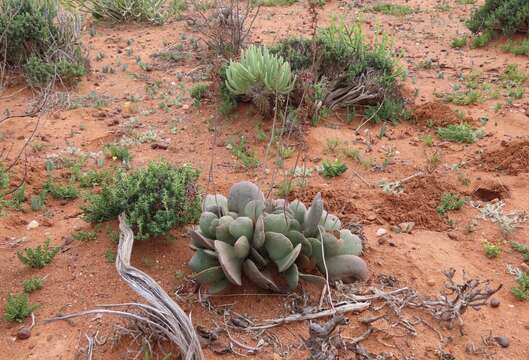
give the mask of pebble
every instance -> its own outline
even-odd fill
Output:
[[[27,230],[31,230],[36,228],[40,225],[39,224],[36,220],[32,220],[27,226]]]
[[[499,307],[500,303],[500,301],[496,298],[492,298],[490,301],[490,305],[492,308],[496,308]]]
[[[427,281],[427,285],[430,286],[434,286],[435,284],[435,280],[431,279],[428,279]]]
[[[506,348],[510,345],[510,342],[508,337],[504,336],[496,336],[498,337],[494,337],[494,339],[501,347]]]
[[[376,232],[376,236],[378,237],[385,236],[383,235],[387,234],[387,230],[383,228],[379,228]]]
[[[17,339],[22,340],[28,339],[31,335],[31,329],[28,327],[22,327],[24,328],[19,329],[17,333]]]

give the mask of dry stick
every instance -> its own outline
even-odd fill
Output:
[[[334,316],[338,314],[343,314],[351,312],[358,312],[366,310],[371,304],[367,302],[359,302],[357,303],[347,303],[336,306],[334,308],[321,311],[313,313],[305,314],[295,314],[287,316],[283,318],[272,319],[266,320],[261,324],[244,328],[247,330],[252,330],[267,329],[290,323],[295,322],[307,320],[311,320],[318,319],[323,317]]]
[[[120,276],[132,289],[146,300],[151,305],[131,303],[127,304],[141,308],[147,313],[146,317],[129,312],[104,309],[95,309],[53,318],[46,321],[62,320],[83,315],[98,313],[106,313],[134,319],[152,326],[162,333],[178,347],[183,358],[187,360],[203,360],[204,358],[199,340],[190,318],[170,296],[148,275],[130,264],[130,260],[134,238],[133,233],[126,221],[126,216],[122,213],[119,217],[120,239],[116,261],[116,268]]]
[[[361,128],[376,116],[376,115],[380,110],[384,102],[384,99],[380,104],[376,111],[367,119],[358,126],[355,131],[356,134],[360,134],[359,133],[360,128]]]

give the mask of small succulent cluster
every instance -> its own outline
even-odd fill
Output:
[[[337,217],[324,210],[321,194],[317,194],[308,210],[301,201],[288,202],[284,200],[267,201],[258,187],[251,182],[243,181],[233,185],[227,198],[221,194],[208,195],[205,200],[198,227],[191,231],[191,246],[196,252],[188,264],[195,273],[194,278],[200,283],[208,286],[211,293],[219,292],[231,284],[241,286],[243,275],[258,287],[277,292],[296,289],[300,278],[310,281],[325,282],[324,277],[300,272],[298,268],[309,269],[315,266],[331,280],[340,280],[347,282],[366,279],[368,274],[367,265],[360,257],[363,247],[362,240],[348,229],[341,229],[341,222]],[[276,278],[283,279],[278,285]]]

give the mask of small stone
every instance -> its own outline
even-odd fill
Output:
[[[490,301],[490,305],[492,308],[496,308],[499,307],[500,303],[500,301],[496,298],[492,298]]]
[[[378,237],[385,236],[383,235],[387,234],[387,230],[383,228],[379,228],[376,232],[376,236]]]
[[[398,225],[398,226],[403,234],[404,233],[410,234],[412,231],[415,225],[415,223],[413,222],[404,222]]]
[[[501,347],[506,348],[510,345],[510,342],[508,337],[506,336],[497,336],[493,338]]]
[[[386,239],[385,237],[379,237],[378,240],[378,244],[381,245],[385,244],[387,240]]]
[[[17,339],[22,340],[28,339],[31,335],[31,329],[28,327],[24,327],[20,329],[19,329],[16,336],[17,336]]]
[[[525,263],[521,263],[519,266],[520,270],[526,273],[529,273],[529,265],[528,265]]]
[[[39,227],[39,223],[35,220],[33,220],[26,226],[27,230],[31,230],[36,228]]]
[[[448,232],[447,235],[451,240],[457,241],[459,240],[459,236],[456,232],[450,231],[452,232]]]
[[[430,286],[434,286],[436,282],[434,281],[436,280],[430,279],[427,280],[427,285]]]

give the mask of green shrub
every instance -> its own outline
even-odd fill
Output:
[[[479,129],[475,129],[464,123],[459,124],[451,124],[446,127],[442,128],[438,128],[437,133],[440,138],[447,141],[462,143],[466,143],[470,144],[475,142],[484,136],[483,131]]]
[[[94,18],[116,22],[141,22],[157,24],[163,24],[168,20],[180,14],[186,7],[184,0],[63,0],[73,6],[78,8],[82,11],[93,14]]]
[[[382,13],[386,15],[399,16],[404,16],[413,14],[415,11],[414,9],[408,6],[396,4],[386,3],[375,4],[371,9],[372,12],[378,12]]]
[[[488,243],[484,245],[484,247],[485,255],[489,258],[496,258],[501,252],[501,248],[497,245],[489,243]]]
[[[43,187],[47,194],[50,194],[54,199],[67,200],[71,200],[75,199],[79,196],[79,192],[75,185],[73,181],[71,181],[66,185],[57,184],[50,176],[46,182]]]
[[[264,7],[281,6],[286,6],[291,5],[299,1],[297,0],[251,0],[255,5],[266,6]]]
[[[457,210],[463,207],[465,203],[464,199],[463,199],[452,193],[447,192],[443,194],[441,198],[440,203],[436,210],[440,215],[444,215],[447,211]]]
[[[240,161],[242,165],[245,169],[249,169],[258,167],[260,162],[256,157],[254,153],[248,146],[245,137],[241,136],[238,142],[231,141],[228,145],[231,151],[232,155],[236,157]]]
[[[38,245],[35,249],[27,248],[22,251],[17,251],[17,256],[22,263],[33,268],[42,268],[50,263],[60,250],[60,247],[54,247],[50,248],[49,245],[50,240],[48,238],[44,243],[44,245]]]
[[[450,45],[452,48],[459,49],[465,47],[467,43],[467,38],[466,36],[462,36],[464,37],[455,38],[451,41]]]
[[[38,290],[42,288],[44,284],[44,279],[39,277],[32,277],[34,278],[27,279],[23,281],[22,286],[23,284],[24,293],[28,294]]]
[[[110,171],[106,170],[99,170],[101,171],[94,170],[90,170],[87,172],[82,174],[79,179],[79,184],[81,188],[89,188],[102,185],[103,183],[111,180],[112,175]]]
[[[116,144],[109,144],[104,147],[104,152],[108,158],[121,161],[123,164],[128,165],[130,161],[131,157],[128,148],[122,145]]]
[[[500,32],[504,35],[509,37],[519,31],[527,31],[529,26],[529,2],[526,0],[486,0],[484,4],[471,15],[470,19],[465,22],[470,31],[475,34],[480,34],[480,40],[475,43],[476,46],[483,46],[491,40],[496,34]]]
[[[99,223],[116,218],[120,213],[125,212],[128,221],[135,232],[136,239],[147,239],[151,237],[167,234],[169,230],[176,226],[194,221],[200,213],[200,196],[198,195],[195,182],[199,175],[198,171],[187,165],[176,167],[163,162],[151,162],[147,167],[136,170],[129,174],[122,170],[117,172],[113,183],[103,184],[100,192],[88,195],[86,204],[82,208],[84,212],[84,219],[91,223]]]
[[[522,301],[524,300],[528,300],[529,298],[529,277],[526,272],[521,272],[521,274],[517,277],[516,281],[518,286],[511,289],[511,290],[513,294],[517,299]]]
[[[23,322],[32,312],[38,308],[38,305],[29,303],[29,297],[25,292],[20,294],[9,294],[7,299],[7,303],[5,307],[4,314],[4,318],[9,321]]]
[[[201,100],[205,97],[208,91],[208,85],[204,84],[195,84],[191,89],[190,94],[194,101],[194,105],[196,106],[200,105]]]
[[[512,241],[511,244],[512,249],[522,254],[523,257],[525,262],[528,264],[529,264],[529,247],[526,245]]]
[[[84,242],[96,240],[97,236],[96,232],[94,231],[87,231],[81,230],[77,232],[71,236],[76,240]]]
[[[389,121],[396,124],[402,120],[409,120],[411,117],[411,112],[405,108],[404,103],[402,100],[385,99],[381,105],[376,106],[374,105],[366,107],[364,114],[365,118],[371,118],[371,122],[378,123],[382,121]]]
[[[522,55],[529,56],[529,39],[525,39],[517,41],[516,41],[509,39],[502,47],[503,52],[504,51],[509,52],[515,55]]]
[[[86,60],[80,45],[80,17],[70,13],[61,8],[58,1],[26,0],[1,0],[0,5],[0,45],[1,50],[0,61],[6,64],[8,69],[22,69],[28,82],[32,86],[45,86],[51,81],[68,85],[77,82],[87,71]]]
[[[321,172],[324,177],[334,177],[342,175],[347,169],[347,165],[337,159],[333,161],[323,160],[322,165]]]

